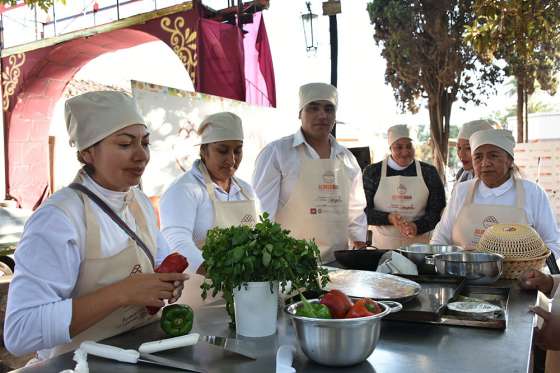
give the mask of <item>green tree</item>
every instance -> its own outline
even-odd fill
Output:
[[[431,135],[430,134],[429,125],[419,125],[417,134],[418,140],[418,144],[415,148],[416,152],[416,158],[422,161],[432,164],[434,163],[433,158]],[[449,168],[453,169],[457,168],[458,160],[456,151],[449,151],[447,164]],[[459,128],[454,125],[450,125],[450,134],[449,136],[452,140],[458,136]]]
[[[517,140],[522,143],[525,138],[524,133],[524,108],[528,101],[528,96],[535,91],[535,81],[539,82],[542,89],[554,95],[557,87],[557,80],[555,76],[560,67],[560,2],[556,0],[541,0],[537,1],[517,0],[474,0],[473,10],[477,16],[471,25],[467,26],[465,37],[482,59],[488,62],[495,60],[504,60],[507,64],[504,70],[506,75],[515,77],[517,82]],[[525,113],[529,112],[526,107]]]
[[[535,84],[535,89],[534,93],[528,96],[528,100],[525,104],[526,114],[548,112],[554,112],[560,110],[560,106],[554,102],[545,102],[547,101],[542,99],[546,92],[541,90],[538,81]],[[517,106],[514,104],[504,109],[495,111],[491,114],[492,119],[496,121],[505,127],[507,123],[507,118],[517,115]],[[510,97],[517,94],[517,83],[516,78],[512,77],[508,79],[505,85],[507,89],[505,94]],[[526,139],[529,133],[524,133]]]
[[[386,82],[391,85],[402,110],[417,112],[419,100],[426,98],[429,113],[434,162],[443,179],[445,166],[447,160],[451,110],[454,102],[459,98],[464,102],[472,101],[476,104],[481,104],[481,98],[494,90],[493,85],[501,79],[498,67],[488,63],[481,63],[474,52],[463,40],[464,27],[473,22],[472,4],[473,0],[372,0],[367,7],[371,22],[374,26],[374,38],[377,44],[382,46],[382,54],[387,63],[385,74]]]

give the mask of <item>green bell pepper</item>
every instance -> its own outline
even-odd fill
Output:
[[[194,316],[194,312],[190,306],[182,304],[172,304],[174,305],[169,305],[163,309],[160,321],[160,325],[163,330],[169,337],[174,337],[188,334],[192,328]]]
[[[331,319],[332,317],[329,308],[325,305],[318,303],[311,303],[300,293],[302,300],[302,304],[296,311],[296,316],[300,316],[314,318]]]

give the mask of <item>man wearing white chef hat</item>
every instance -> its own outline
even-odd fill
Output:
[[[348,240],[352,241],[354,247],[365,247],[367,229],[364,209],[366,205],[362,182],[361,170],[355,158],[349,150],[339,144],[330,133],[335,123],[338,103],[338,95],[335,86],[323,83],[308,83],[299,88],[299,117],[302,127],[294,134],[275,141],[267,145],[258,156],[253,177],[253,186],[260,200],[263,211],[267,211],[274,220],[290,231],[294,237],[302,239],[315,239],[321,251],[321,258],[326,262],[334,260],[334,250],[348,249]]]
[[[28,220],[15,254],[16,267],[14,277],[10,285],[4,333],[5,345],[11,353],[18,355],[38,351],[38,358],[46,358],[75,349],[85,340],[99,340],[133,329],[155,320],[146,310],[146,306],[162,307],[166,298],[172,303],[180,297],[184,281],[188,276],[181,273],[154,273],[154,268],[170,251],[165,240],[158,230],[152,206],[146,196],[136,187],[149,161],[149,132],[133,98],[125,93],[109,91],[87,93],[68,99],[65,106],[65,117],[71,145],[77,148],[79,160],[83,165],[73,184],[54,193]],[[121,225],[114,223],[115,216],[121,219]]]
[[[556,253],[560,253],[560,234],[547,195],[541,187],[531,181],[522,179],[514,173],[514,151],[515,141],[510,131],[499,129],[488,129],[475,132],[469,139],[476,178],[457,185],[451,196],[448,206],[434,232],[431,243],[436,244],[450,244],[457,245],[469,250],[473,250],[486,229],[496,223],[508,223],[529,224],[537,231],[547,246]]]

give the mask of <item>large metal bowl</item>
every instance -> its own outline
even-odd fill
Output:
[[[431,256],[437,254],[439,254],[463,251],[463,248],[459,246],[449,245],[423,244],[418,243],[402,247],[398,249],[400,253],[415,263],[418,269],[419,274],[436,274],[435,266],[433,263],[429,264],[425,261],[426,256]]]
[[[317,363],[329,366],[348,366],[357,364],[366,360],[374,350],[380,337],[380,320],[389,313],[396,312],[402,309],[402,304],[392,301],[379,301],[383,311],[375,315],[366,317],[349,319],[321,319],[296,316],[295,312],[302,302],[295,303],[284,308],[285,313],[291,318],[299,344],[307,357]],[[312,299],[310,303],[318,303],[320,299]]]
[[[466,278],[467,282],[474,284],[490,284],[495,282],[500,276],[502,272],[504,257],[501,255],[493,253],[471,252],[454,252],[456,253],[436,254],[431,258],[427,256],[426,261],[435,265],[436,271],[440,275]]]

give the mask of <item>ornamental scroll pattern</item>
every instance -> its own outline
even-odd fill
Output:
[[[169,17],[163,17],[160,24],[163,30],[171,34],[170,41],[172,48],[187,69],[193,83],[195,83],[195,70],[197,62],[196,45],[197,32],[185,26],[185,19],[182,17],[176,17],[173,22]]]
[[[26,57],[25,53],[18,54],[12,55],[8,57],[8,63],[2,73],[2,86],[3,96],[2,100],[3,110],[6,111],[9,109],[10,103],[10,98],[14,93],[16,89],[20,79],[21,75],[21,71],[20,67],[25,63]]]

